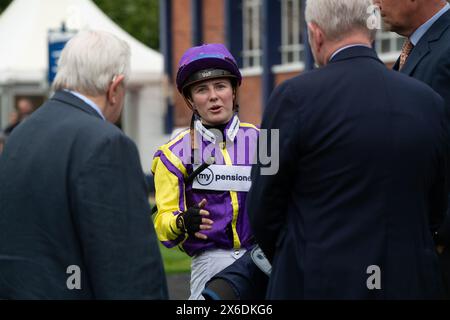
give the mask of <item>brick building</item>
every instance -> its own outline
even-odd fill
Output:
[[[264,106],[274,87],[283,81],[298,74],[312,66],[312,59],[306,38],[306,25],[304,17],[304,7],[306,0],[160,0],[161,41],[165,62],[165,71],[169,80],[168,103],[166,115],[166,129],[168,133],[175,127],[185,127],[189,124],[191,113],[178,93],[174,83],[179,59],[187,48],[204,43],[225,43],[237,60],[244,78],[240,93],[240,116],[242,120],[256,124],[260,123]],[[404,40],[392,33],[379,31],[375,45],[381,59],[390,66],[398,57]]]

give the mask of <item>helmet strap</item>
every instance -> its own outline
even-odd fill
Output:
[[[193,110],[193,113],[191,119],[190,127],[191,147],[193,159],[193,163],[195,164],[199,163],[200,159],[199,158],[199,148],[197,139],[197,135],[195,129],[195,121],[199,119],[200,118],[197,112],[198,111]]]
[[[237,115],[239,112],[239,87],[237,86],[236,85],[233,89],[233,93],[235,97],[234,96],[233,105],[233,109]]]

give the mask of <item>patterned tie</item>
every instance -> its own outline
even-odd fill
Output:
[[[405,63],[414,46],[408,38],[404,43],[402,49],[400,57],[399,70],[401,70]]]

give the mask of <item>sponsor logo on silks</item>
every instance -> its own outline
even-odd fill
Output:
[[[201,74],[202,78],[210,77],[212,73],[211,71],[205,71],[207,72],[202,72]]]
[[[207,168],[200,173],[199,173],[197,177],[196,178],[196,182],[197,180],[199,184],[203,186],[206,186],[212,183],[214,178],[214,175],[211,169]]]
[[[209,190],[214,191],[225,191],[248,192],[251,186],[251,166],[237,166],[215,165],[211,165],[197,176],[192,185],[193,189]]]

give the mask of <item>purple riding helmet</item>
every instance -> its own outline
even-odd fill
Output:
[[[178,91],[186,98],[188,95],[186,89],[195,83],[210,79],[227,77],[236,80],[232,82],[235,87],[235,91],[241,85],[242,77],[236,62],[234,58],[224,45],[220,44],[204,44],[204,45],[193,47],[187,50],[183,55],[179,63],[176,81]]]

